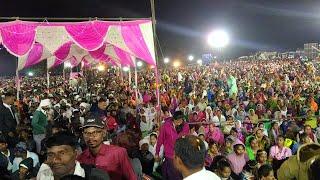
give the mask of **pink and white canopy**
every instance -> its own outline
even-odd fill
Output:
[[[0,42],[11,54],[26,60],[23,64],[27,64],[23,68],[48,57],[47,52],[51,54],[51,59],[61,61],[65,61],[73,57],[79,62],[89,55],[94,59],[102,61],[111,61],[116,64],[127,65],[133,65],[132,59],[137,58],[141,59],[147,63],[152,65],[156,65],[155,58],[155,52],[151,20],[124,21],[120,22],[106,21],[93,21],[70,23],[27,22],[18,20],[10,22],[0,23]]]
[[[43,45],[39,43],[35,43],[32,48],[29,52],[29,53],[18,58],[18,71],[22,70],[23,68],[27,68],[39,63],[40,62],[45,59],[50,58],[48,57],[52,56],[50,52],[44,47],[43,46]]]

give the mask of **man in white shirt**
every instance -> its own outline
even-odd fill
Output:
[[[33,167],[39,167],[39,159],[37,154],[29,151],[27,151],[27,147],[26,143],[22,142],[19,142],[16,146],[15,150],[16,152],[16,156],[13,161],[12,173],[18,170],[19,169],[19,165],[24,159],[29,158],[29,157],[33,159]]]
[[[212,120],[212,121],[215,125],[216,126],[220,127],[224,125],[226,121],[226,119],[224,115],[222,114],[220,109],[217,109],[215,115]]]
[[[184,180],[220,180],[220,178],[214,173],[210,171],[205,170],[204,166],[206,151],[205,145],[201,139],[195,136],[191,135],[183,137],[182,137],[177,140],[175,144],[174,151],[175,152],[174,159],[173,161],[176,168],[182,175]]]
[[[141,118],[140,127],[143,137],[144,137],[152,130],[153,124],[151,120],[145,115],[142,115]]]

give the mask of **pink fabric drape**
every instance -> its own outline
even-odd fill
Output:
[[[24,68],[26,68],[36,64],[40,62],[41,62],[42,59],[41,58],[43,53],[44,47],[39,43],[35,43],[33,47],[29,53],[27,59],[26,64],[25,62]]]
[[[53,28],[52,32],[48,31],[54,35],[61,34],[64,38],[66,34],[71,41],[65,43],[67,41],[60,41],[65,44],[57,45],[58,49],[52,54],[57,57],[55,63],[60,64],[67,58],[73,56],[70,52],[71,47],[74,43],[87,51],[93,58],[98,59],[104,62],[108,61],[115,65],[119,65],[120,64],[134,66],[131,55],[139,58],[150,64],[155,65],[155,61],[152,57],[152,55],[148,48],[147,44],[140,29],[140,25],[143,23],[151,23],[151,20],[140,20],[138,21],[126,21],[122,22],[104,21],[92,21],[76,23],[59,23],[37,22],[14,21],[10,22],[0,23],[0,33],[3,45],[10,53],[16,56],[22,56],[27,54],[32,48],[35,43],[36,36],[40,38],[46,37],[39,31],[36,33],[37,28],[42,26],[63,27],[63,31]],[[112,54],[112,57],[104,52],[107,42],[104,42],[108,31],[111,25],[121,29],[121,35],[119,36],[111,34],[109,38],[122,38],[119,40],[114,40],[112,46],[114,49],[115,54]],[[48,38],[48,41],[43,40],[42,48],[44,49],[49,48],[50,38]],[[33,60],[37,58],[35,52],[32,52],[32,54],[28,55]],[[38,45],[35,45],[35,51],[40,51]],[[48,37],[53,37],[49,35]],[[124,41],[124,46],[122,43]]]
[[[0,24],[0,28],[3,44],[10,53],[16,56],[22,56],[26,54],[31,50],[32,46],[34,43],[35,35],[37,24],[35,23],[28,23],[20,21],[13,21],[15,22],[11,22],[4,24]]]
[[[127,66],[134,66],[134,64],[131,59],[131,55],[128,53],[110,44],[105,44],[98,49],[94,51],[89,51],[89,54],[95,59],[97,59],[105,62],[108,61],[114,62],[116,58],[122,65]],[[107,46],[107,45],[112,47],[115,53],[116,57],[111,57],[110,55],[106,54],[105,53],[105,49]]]
[[[206,133],[206,141],[209,142],[211,141],[209,140],[212,140],[221,145],[224,144],[224,136],[222,132],[219,128],[215,127],[212,128],[212,131],[210,131],[210,129],[208,127],[205,129]]]
[[[149,64],[156,65],[149,51],[145,41],[141,32],[140,27],[139,25],[134,25],[130,26],[122,26],[121,28],[121,32],[123,37],[126,44],[129,48],[134,54],[137,57],[144,60],[145,61]]]
[[[57,58],[62,60],[67,58],[69,54],[71,46],[74,43],[71,41],[68,42],[62,45],[59,49],[54,52],[54,54]]]
[[[88,61],[86,57],[83,57],[82,62],[82,68],[89,68],[93,65],[89,62],[89,59]]]
[[[97,49],[103,45],[103,42],[107,32],[109,25],[108,23],[99,21],[93,21],[89,22],[85,22],[70,24],[65,25],[65,27],[67,31],[77,45],[84,49],[89,50],[87,51],[92,51]]]
[[[104,61],[107,63],[109,63],[113,65],[114,66],[119,66],[119,61],[114,59],[115,58],[113,58],[109,56],[106,57],[108,58]]]
[[[94,59],[101,60],[106,60],[107,58],[107,57],[104,53],[106,46],[106,44],[102,44],[104,45],[102,46],[96,50],[92,51],[89,51],[89,53]]]
[[[81,61],[81,59],[79,60],[77,59],[73,56],[68,60],[71,64],[72,68],[73,68],[79,65]]]
[[[121,60],[121,64],[124,66],[135,66],[135,65],[132,60],[132,58],[130,54],[122,50],[121,49],[114,46],[113,47],[117,55],[119,60]]]
[[[56,58],[55,59],[54,64],[50,67],[49,66],[49,70],[51,68],[54,68],[60,65],[66,61],[67,60],[63,60]]]

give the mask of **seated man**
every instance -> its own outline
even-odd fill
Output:
[[[37,174],[37,170],[34,168],[33,167],[33,159],[31,158],[25,158],[19,165],[19,170],[16,171],[12,174],[11,179],[30,179],[35,178]]]
[[[5,174],[6,171],[11,171],[12,169],[13,159],[14,161],[15,156],[13,151],[8,148],[7,138],[3,135],[0,135],[0,166],[2,174]],[[2,171],[3,169],[3,173]]]
[[[143,174],[144,173],[148,175],[151,175],[153,171],[154,161],[154,157],[152,153],[148,150],[149,146],[148,141],[147,139],[141,139],[139,143],[140,149],[138,155],[138,157],[141,163],[142,167]]]
[[[201,139],[195,136],[190,135],[188,136],[179,138],[176,142],[175,144],[174,151],[174,160],[173,160],[175,168],[181,173],[184,179],[185,180],[218,180],[220,179],[217,175],[212,172],[205,170],[204,166],[206,151],[205,145]]]
[[[18,171],[17,170],[19,169],[19,164],[25,159],[29,158],[29,157],[33,159],[33,167],[35,168],[39,167],[39,159],[37,154],[29,151],[28,152],[26,143],[22,142],[19,142],[16,146],[15,150],[16,152],[16,156],[14,160],[13,159],[13,163],[12,172]]]

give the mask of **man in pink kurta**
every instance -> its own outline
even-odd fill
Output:
[[[155,159],[157,161],[159,161],[159,154],[161,146],[165,147],[164,148],[164,152],[165,160],[162,166],[163,179],[170,180],[182,179],[181,174],[175,169],[173,165],[174,149],[174,145],[177,139],[182,136],[187,135],[190,133],[189,127],[188,124],[183,121],[184,115],[182,111],[176,111],[174,114],[173,119],[171,118],[165,121],[165,123],[161,126],[160,131],[159,137],[158,138]]]

